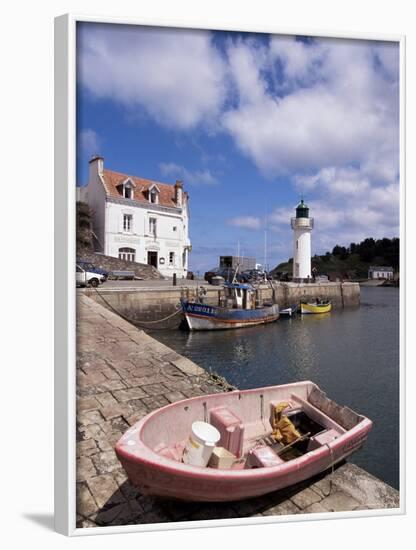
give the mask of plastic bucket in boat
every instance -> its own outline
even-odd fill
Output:
[[[197,421],[192,424],[191,433],[186,444],[183,456],[183,462],[189,464],[199,466],[206,466],[208,463],[216,444],[220,439],[220,433],[215,427],[208,423],[200,421]]]

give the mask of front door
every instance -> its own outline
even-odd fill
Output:
[[[147,263],[152,266],[156,268],[157,268],[158,262],[158,253],[153,251],[148,251],[148,258]]]

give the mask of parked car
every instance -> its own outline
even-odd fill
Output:
[[[76,264],[76,286],[87,287],[85,286],[97,287],[105,281],[104,275],[90,271],[78,264]]]
[[[292,280],[292,273],[288,272],[275,272],[277,271],[273,272],[271,278],[275,280],[286,282],[287,281],[288,282]]]
[[[103,276],[105,281],[106,280],[107,280],[110,273],[106,270],[95,266],[93,263],[83,260],[77,260],[77,264],[85,270],[89,272],[98,274]]]
[[[219,268],[213,268],[204,273],[204,280],[205,280],[209,283],[211,283],[212,277],[216,276],[218,274]]]
[[[255,282],[259,281],[264,280],[264,272],[256,269],[249,269],[251,270],[246,270],[242,272],[238,275],[240,282]]]
[[[235,273],[235,269],[231,268],[215,268],[209,271],[207,271],[204,275],[204,279],[211,284],[213,276],[219,276],[223,277],[226,282],[230,282],[233,280]]]

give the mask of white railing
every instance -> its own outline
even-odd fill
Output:
[[[291,225],[292,229],[312,229],[314,226],[314,218],[297,218],[293,217],[295,218],[291,218]]]

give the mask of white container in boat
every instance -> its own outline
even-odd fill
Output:
[[[191,465],[200,466],[207,466],[208,463],[214,449],[221,436],[219,431],[215,427],[208,423],[200,421],[197,421],[192,424],[191,433],[186,444],[183,456],[183,462]]]

